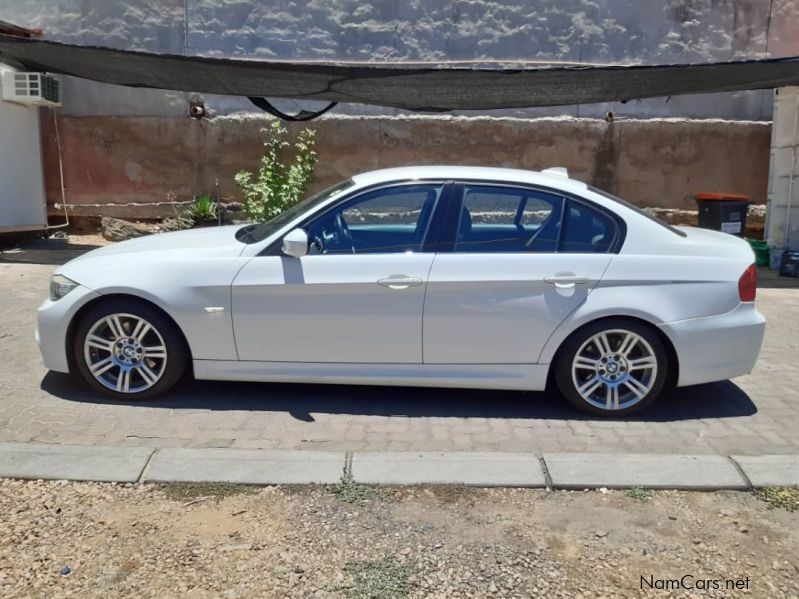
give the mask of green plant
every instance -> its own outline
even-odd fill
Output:
[[[196,223],[214,221],[216,221],[218,217],[217,208],[216,204],[209,195],[197,195],[189,207],[188,212],[191,219]]]
[[[375,486],[362,484],[353,481],[351,477],[342,477],[340,482],[327,487],[328,491],[338,499],[344,502],[354,504],[364,504],[376,499],[380,499],[387,494],[380,488]]]
[[[651,497],[651,492],[646,487],[642,486],[635,486],[625,491],[626,496],[637,501],[644,502],[648,501]]]
[[[756,490],[757,497],[768,504],[770,508],[782,508],[790,512],[799,510],[799,488],[781,487],[765,487]]]
[[[381,559],[351,562],[347,564],[345,570],[351,577],[350,585],[338,587],[346,597],[362,599],[399,599],[408,597],[413,589],[414,585],[411,579],[416,569],[413,564],[406,562],[401,562],[390,556]]]
[[[251,494],[258,491],[260,487],[250,485],[227,483],[170,483],[156,485],[157,488],[164,493],[169,500],[179,501],[203,499],[208,499],[212,498],[218,501],[226,497],[243,494]]]
[[[267,128],[261,130],[265,137],[264,145],[265,151],[261,158],[258,170],[254,173],[243,170],[237,173],[234,179],[245,198],[244,211],[251,220],[261,222],[270,220],[301,200],[311,178],[317,161],[317,155],[315,149],[315,131],[307,128],[299,132],[293,144],[294,154],[293,161],[285,160],[284,154],[291,145],[285,138],[287,130],[276,120]]]

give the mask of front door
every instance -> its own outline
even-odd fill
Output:
[[[441,364],[536,364],[545,342],[567,316],[579,306],[602,277],[611,260],[610,247],[617,232],[616,225],[610,217],[584,204],[571,201],[552,193],[518,187],[467,184],[457,187],[461,200],[453,201],[452,244],[437,255],[430,274],[424,312],[424,363]]]
[[[392,186],[366,192],[346,200],[303,225],[310,239],[310,254],[300,258],[281,256],[255,256],[241,271],[233,283],[233,321],[239,360],[344,363],[422,363],[422,316],[427,280],[434,255],[425,244],[443,188],[441,183],[421,183]]]

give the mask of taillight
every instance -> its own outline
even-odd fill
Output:
[[[757,281],[757,273],[755,265],[751,264],[744,272],[741,276],[738,283],[740,302],[755,302]]]

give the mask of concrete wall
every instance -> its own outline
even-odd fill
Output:
[[[42,27],[51,40],[178,54],[286,59],[345,60],[507,60],[578,61],[598,63],[650,63],[690,62],[799,54],[799,0],[666,0],[662,2],[631,0],[421,0],[102,0],[0,0],[0,18],[24,25]],[[748,92],[652,99],[636,102],[537,109],[507,113],[517,116],[568,115],[597,117],[612,109],[619,115],[638,117],[686,116],[690,117],[771,120],[770,92]],[[65,115],[184,116],[188,110],[186,94],[128,89],[67,79],[64,86]],[[205,97],[211,111],[219,115],[253,108],[238,97]],[[338,113],[387,114],[385,110],[353,105],[337,107]],[[283,102],[284,109],[292,109],[292,102]]]
[[[361,171],[393,166],[421,164],[474,164],[539,169],[557,165],[568,167],[573,177],[595,184],[643,206],[694,207],[686,196],[701,191],[727,190],[751,194],[756,202],[766,201],[770,128],[768,123],[660,119],[607,122],[596,119],[553,118],[527,119],[404,117],[331,117],[316,121],[319,160],[314,190]],[[171,214],[170,202],[189,200],[193,194],[211,192],[217,178],[224,200],[240,200],[232,178],[240,168],[255,169],[262,148],[260,131],[269,121],[258,115],[200,120],[166,117],[60,117],[59,121],[67,200],[75,215],[111,215],[140,218]],[[57,152],[51,118],[43,119],[43,132],[47,195],[51,202],[60,201]]]

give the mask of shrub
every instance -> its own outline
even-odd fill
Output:
[[[245,198],[244,211],[250,219],[256,222],[262,222],[270,220],[295,204],[302,199],[315,168],[317,157],[315,150],[315,131],[307,128],[299,132],[293,145],[295,155],[292,161],[285,161],[283,155],[291,145],[285,138],[287,130],[276,120],[268,128],[262,129],[265,139],[264,144],[265,150],[260,162],[258,170],[254,173],[242,170],[235,175],[235,181]]]
[[[756,494],[758,498],[766,502],[770,508],[782,508],[790,512],[799,510],[799,488],[777,487],[767,487],[756,490]]]
[[[193,222],[198,223],[216,221],[218,217],[216,204],[209,195],[197,195],[188,209],[189,215]]]
[[[651,492],[644,486],[634,486],[631,488],[626,490],[625,493],[626,496],[637,501],[643,502],[647,502],[651,497]]]

